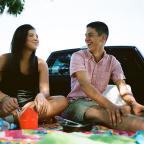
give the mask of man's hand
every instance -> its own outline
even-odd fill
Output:
[[[135,101],[132,105],[132,109],[135,115],[139,116],[143,116],[141,115],[144,114],[144,106],[136,102]]]
[[[3,112],[7,114],[10,113],[16,109],[20,107],[19,106],[16,98],[13,98],[8,96],[6,97],[2,100],[2,111],[5,111]]]
[[[112,104],[108,106],[107,107],[106,109],[109,115],[110,120],[113,126],[115,126],[120,123],[122,122],[122,116],[123,116],[130,113],[130,107],[128,106],[117,106],[113,104]]]
[[[122,115],[126,115],[131,114],[131,106],[130,106],[126,104],[127,105],[124,105],[120,106],[121,111]]]

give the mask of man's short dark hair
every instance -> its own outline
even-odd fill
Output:
[[[109,34],[109,30],[108,27],[104,22],[96,21],[94,22],[92,22],[87,25],[87,28],[90,27],[95,29],[98,34],[98,35],[105,34],[106,34],[108,38]]]

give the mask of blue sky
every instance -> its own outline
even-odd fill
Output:
[[[65,49],[76,48],[85,46],[84,36],[85,34],[85,26],[90,22],[98,20],[106,23],[109,27],[110,33],[109,38],[106,45],[134,45],[138,47],[140,51],[144,54],[144,0],[25,0],[25,6],[24,10],[21,15],[16,16],[9,15],[5,12],[4,14],[0,15],[0,54],[7,52],[9,52],[11,39],[15,30],[19,25],[27,23],[32,24],[36,29],[39,36],[40,44],[37,51],[37,55],[44,59],[46,59],[52,51]]]

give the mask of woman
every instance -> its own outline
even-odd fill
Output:
[[[28,24],[24,24],[17,28],[14,34],[11,44],[11,53],[4,54],[0,56],[0,104],[1,102],[0,109],[1,107],[0,117],[4,117],[7,121],[14,121],[13,115],[16,115],[16,111],[21,108],[34,107],[37,111],[39,115],[39,120],[48,119],[60,113],[65,109],[67,105],[67,99],[63,96],[50,96],[49,89],[48,67],[46,62],[36,56],[35,53],[39,43],[38,34],[37,36],[35,28]]]

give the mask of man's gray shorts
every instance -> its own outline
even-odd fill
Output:
[[[98,106],[98,103],[97,105],[96,101],[91,100],[87,100],[83,98],[80,98],[80,99],[72,101],[73,102],[69,102],[69,105],[64,112],[64,117],[70,119],[74,121],[81,122],[85,121],[84,116],[87,109],[94,106]],[[108,85],[106,90],[103,92],[103,96],[110,100],[113,103],[117,105],[124,105],[125,103],[122,99],[119,94],[119,92],[116,86],[117,85]],[[128,84],[127,87],[131,93],[131,88]]]
[[[64,114],[63,112],[65,118],[75,121],[79,122],[83,122],[85,121],[84,118],[85,113],[87,109],[91,107],[99,105],[94,101],[90,100],[82,99],[81,97],[80,99],[70,102],[69,105],[64,112]]]

